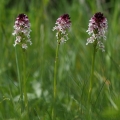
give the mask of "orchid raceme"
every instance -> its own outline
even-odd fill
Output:
[[[13,25],[14,29],[14,32],[11,34],[17,37],[16,38],[14,45],[15,47],[18,43],[23,49],[27,49],[28,48],[28,44],[27,46],[28,42],[31,46],[32,43],[30,38],[30,34],[31,30],[30,27],[31,25],[27,16],[28,15],[23,14],[19,14],[17,18],[16,19],[14,27]]]
[[[96,42],[97,44],[97,48],[101,49],[102,51],[106,51],[104,49],[104,45],[102,41],[103,40],[101,39],[106,40],[106,38],[105,34],[107,30],[108,25],[107,24],[107,20],[101,12],[97,12],[99,13],[94,14],[92,18],[91,18],[88,26],[89,26],[87,31],[85,32],[88,32],[89,35],[91,35],[91,37],[87,39],[87,41],[86,45],[90,44],[88,43],[92,43]]]
[[[67,31],[68,30],[70,29],[71,23],[70,18],[68,14],[64,14],[57,19],[55,24],[56,24],[54,28],[53,26],[53,31],[56,30],[57,31],[56,36],[59,44],[62,42],[66,42],[68,40],[68,36]]]

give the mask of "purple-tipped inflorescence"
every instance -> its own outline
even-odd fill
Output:
[[[57,19],[55,24],[57,25],[54,27],[53,26],[53,31],[56,30],[57,31],[56,35],[58,42],[59,43],[64,42],[68,40],[68,34],[66,33],[67,29],[68,31],[71,25],[71,23],[70,18],[68,14],[65,14],[61,16]]]
[[[86,45],[90,44],[88,43],[92,43],[96,42],[97,43],[97,47],[101,49],[103,52],[104,50],[104,44],[102,42],[101,38],[103,38],[103,40],[106,40],[106,38],[105,34],[107,30],[108,25],[107,24],[107,20],[103,15],[101,12],[96,13],[92,18],[91,18],[88,26],[89,26],[87,31],[85,32],[88,32],[89,35],[91,35],[91,37],[87,39],[87,41]]]
[[[28,45],[27,46],[28,42],[31,46],[32,43],[30,37],[30,33],[31,31],[30,26],[31,26],[28,18],[27,15],[23,14],[19,14],[17,18],[16,19],[14,27],[13,25],[14,29],[14,32],[11,34],[17,37],[16,38],[14,45],[15,47],[18,43],[23,49],[27,49]]]

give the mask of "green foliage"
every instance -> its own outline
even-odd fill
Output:
[[[13,46],[15,38],[12,35],[14,22],[19,13],[23,13],[27,14],[29,18],[31,25],[32,32],[31,33],[31,40],[33,44],[28,48],[27,53],[27,62],[26,66],[27,76],[27,92],[29,104],[29,112],[30,120],[51,120],[51,114],[53,102],[53,87],[54,65],[56,45],[57,41],[56,40],[55,34],[52,30],[55,24],[56,19],[61,15],[67,13],[71,16],[72,25],[71,29],[69,33],[69,39],[66,43],[59,46],[58,62],[57,85],[56,116],[57,116],[56,120],[115,120],[119,120],[120,114],[120,100],[116,97],[120,95],[120,55],[119,53],[120,49],[119,44],[120,46],[120,26],[119,28],[120,21],[120,17],[119,0],[114,1],[110,0],[108,2],[97,0],[91,0],[93,1],[85,0],[62,0],[58,1],[52,0],[20,0],[22,1],[14,0],[1,0],[0,7],[0,57],[0,120],[27,120],[26,111],[22,114],[20,112],[19,89],[19,85],[15,57],[15,49]],[[103,43],[105,43],[105,52],[97,51],[96,56],[94,78],[91,103],[87,103],[88,95],[88,91],[90,76],[92,53],[92,45],[85,46],[88,36],[86,32],[88,26],[89,20],[94,13],[100,11],[104,13],[108,20],[108,25],[107,40]],[[19,50],[18,49],[18,60],[20,64],[22,60]],[[20,49],[18,45],[17,48]]]

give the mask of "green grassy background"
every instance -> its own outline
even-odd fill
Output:
[[[56,120],[119,120],[120,118],[120,52],[119,54],[120,48],[120,4],[119,0],[100,0],[67,0],[22,0],[1,0],[0,5],[0,120],[26,120],[25,115],[20,113],[19,91],[19,87],[15,57],[15,49],[13,46],[15,38],[12,35],[14,22],[19,13],[24,13],[28,15],[31,25],[31,41],[34,43],[27,49],[27,60],[26,69],[28,77],[27,82],[27,90],[29,102],[30,116],[30,120],[51,120],[51,113],[53,101],[53,85],[54,65],[56,45],[57,41],[55,36],[55,32],[51,31],[55,24],[56,19],[61,15],[65,13],[69,14],[71,18],[72,24],[69,34],[69,40],[64,44],[60,45],[58,61],[57,86]],[[94,77],[93,89],[92,94],[92,99],[91,103],[87,104],[88,91],[90,76],[92,53],[92,45],[85,46],[88,37],[89,37],[86,31],[88,28],[89,19],[93,16],[93,14],[99,11],[105,13],[104,14],[108,20],[108,26],[107,39],[104,43],[105,47],[105,52],[98,51],[96,55]],[[19,46],[17,46],[18,52],[18,57],[19,65],[21,65],[21,57],[19,49]],[[89,106],[91,106],[91,113],[89,110]]]

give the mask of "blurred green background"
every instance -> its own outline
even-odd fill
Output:
[[[54,67],[55,53],[57,41],[55,34],[57,34],[51,30],[55,25],[56,19],[60,16],[65,13],[69,14],[71,18],[72,24],[71,28],[69,32],[69,40],[64,44],[60,45],[58,61],[57,86],[56,120],[120,120],[120,53],[120,1],[118,0],[51,0],[0,0],[0,120],[26,120],[25,116],[20,114],[19,92],[17,72],[15,56],[15,49],[13,46],[15,38],[12,35],[14,22],[19,13],[23,13],[27,14],[31,24],[31,40],[33,44],[28,48],[27,53],[27,60],[26,69],[28,75],[27,84],[27,91],[29,100],[30,118],[32,120],[51,120],[51,114],[53,98],[53,83]],[[94,82],[93,86],[91,108],[91,112],[89,112],[88,107],[89,105],[86,104],[90,77],[92,53],[92,45],[86,46],[86,42],[88,37],[89,37],[86,31],[88,29],[89,19],[97,12],[102,12],[108,21],[108,31],[106,35],[108,39],[104,42],[105,48],[105,52],[98,51],[96,55],[94,77]],[[18,52],[18,61],[21,62],[21,56]]]

